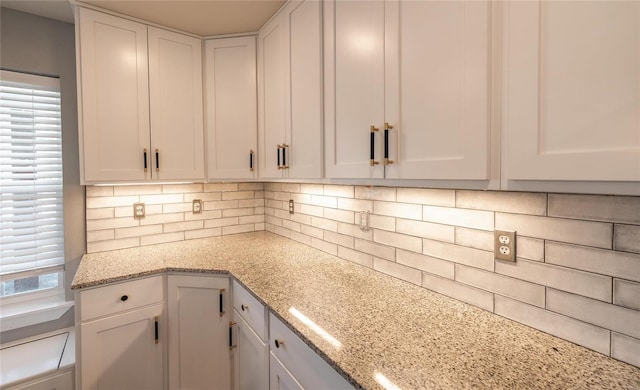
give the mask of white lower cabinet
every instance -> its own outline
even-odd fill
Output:
[[[231,315],[231,303],[229,299],[229,281],[227,277],[169,275],[167,279],[167,303],[169,323],[168,347],[169,389],[231,389],[231,356],[228,346],[228,333]]]
[[[304,389],[300,384],[293,376],[275,356],[273,353],[270,353],[270,377],[269,386],[271,390],[279,390],[300,389]]]
[[[267,390],[269,387],[269,347],[267,342],[263,341],[242,317],[235,311],[236,326],[235,347],[233,353],[233,367],[234,389],[243,390]]]
[[[74,390],[73,375],[73,369],[65,371],[58,372],[18,385],[6,388],[5,390]]]

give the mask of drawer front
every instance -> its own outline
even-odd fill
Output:
[[[265,307],[260,302],[235,280],[233,282],[233,303],[236,311],[249,325],[260,338],[265,341],[267,340],[266,311]]]
[[[269,314],[270,347],[271,352],[296,379],[305,389],[353,389],[353,387],[326,362],[319,356],[285,325],[277,318],[273,314]],[[276,339],[278,342],[276,347]]]
[[[164,301],[163,300],[163,277],[159,274],[158,276],[117,283],[80,291],[80,317],[81,321],[86,321],[91,319],[129,310]]]

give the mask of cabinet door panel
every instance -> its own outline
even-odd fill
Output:
[[[262,341],[259,336],[255,333],[244,319],[235,310],[234,318],[237,322],[236,331],[236,343],[237,347],[234,351],[234,389],[241,390],[267,390],[269,387],[269,348],[268,344]]]
[[[81,389],[159,389],[163,387],[163,337],[156,345],[155,336],[154,316],[162,316],[162,304],[143,309],[116,315],[95,321],[81,324],[80,328],[81,340],[80,344],[82,363],[79,367],[82,380]]]
[[[386,167],[386,177],[410,179],[486,179],[488,174],[489,110],[489,5],[487,1],[419,2],[386,2],[386,58],[385,77],[387,98],[385,120],[394,126],[389,138],[395,142],[390,149],[390,156],[394,163]]]
[[[629,181],[640,180],[640,2],[609,1],[605,2],[513,2],[505,5],[506,73],[505,116],[503,126],[506,130],[507,144],[507,179]]]
[[[287,66],[289,67],[288,72],[286,93],[288,134],[287,143],[291,146],[288,150],[290,160],[288,174],[288,178],[320,178],[322,174],[322,133],[323,127],[322,108],[323,104],[322,83],[322,40],[321,13],[322,5],[321,1],[307,0],[291,2],[284,12],[287,28],[287,41],[289,45]]]
[[[147,65],[147,26],[79,7],[79,76],[81,123],[80,140],[85,182],[94,182],[114,180],[120,181],[143,180],[150,178],[150,172],[144,173],[143,150],[150,147],[149,102],[149,85]]]
[[[344,178],[382,178],[384,173],[383,165],[370,166],[370,125],[382,128],[384,120],[384,3],[380,1],[357,2],[353,1],[331,1],[324,3],[325,81],[325,164],[327,177]],[[381,157],[382,138],[379,132],[374,133],[375,145],[374,152],[375,160],[380,161]]]
[[[270,390],[302,390],[303,388],[293,376],[271,352],[270,357]]]
[[[167,180],[204,180],[204,145],[202,95],[202,45],[201,40],[149,26],[149,65],[153,168],[153,175],[156,179]],[[156,170],[156,149],[158,150],[159,170]]]
[[[206,73],[207,111],[208,177],[214,179],[257,178],[257,169],[250,171],[249,160],[250,150],[257,151],[256,54],[255,37],[241,37],[235,38],[210,40],[206,42]],[[254,155],[254,168],[258,165]]]
[[[231,358],[228,348],[229,315],[219,316],[219,297],[222,289],[228,290],[228,279],[223,278],[169,275],[168,282],[169,344],[169,389],[202,389],[206,388],[227,389],[231,388]],[[226,300],[226,294],[223,294],[223,310],[232,310],[231,302]]]

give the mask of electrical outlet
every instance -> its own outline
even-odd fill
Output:
[[[145,204],[143,203],[134,203],[133,206],[133,213],[134,219],[141,219],[145,217]]]
[[[508,231],[494,230],[494,255],[495,259],[499,260],[503,260],[515,262],[516,260],[516,242],[515,238],[516,236],[516,231]]]
[[[369,222],[370,212],[366,210],[360,212],[360,230],[365,231],[369,231],[370,229]]]
[[[289,212],[290,214],[294,214],[294,202],[291,198],[289,201]]]
[[[202,212],[202,200],[200,199],[194,199],[192,202],[192,213],[195,214],[201,214]]]

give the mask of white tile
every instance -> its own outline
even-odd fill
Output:
[[[523,258],[538,261],[544,261],[544,240],[527,237],[520,236],[516,235],[516,257]]]
[[[298,203],[312,204],[311,203],[311,199],[312,195],[308,194],[295,193],[291,193],[290,195],[290,199],[295,201],[293,202]]]
[[[162,209],[163,213],[167,213],[186,212],[192,213],[192,203],[174,203],[172,204],[164,204],[162,205]]]
[[[309,215],[298,213],[294,213],[294,214],[290,216],[291,221],[296,222],[302,224],[311,225],[311,218],[313,218]]]
[[[415,237],[397,233],[389,232],[381,230],[374,230],[374,241],[381,244],[392,246],[403,249],[419,253],[422,252],[422,239]]]
[[[229,209],[232,208],[238,208],[238,200],[227,200],[225,201],[205,201],[203,205],[203,209],[206,210]]]
[[[312,237],[311,244],[311,246],[324,252],[328,253],[332,255],[337,256],[337,245],[332,243],[331,243]]]
[[[264,222],[262,223],[256,223],[254,224],[255,228],[255,231],[264,231],[265,229],[265,224]]]
[[[91,208],[120,207],[118,206],[133,206],[133,204],[139,202],[139,196],[117,196],[112,197],[108,197],[86,198],[86,207],[90,209]]]
[[[504,297],[497,295],[495,297],[495,313],[505,317],[551,334],[564,339],[586,347],[606,355],[609,355],[610,341],[610,331],[605,329],[530,305]]]
[[[282,189],[282,183],[272,182],[266,182],[268,183],[264,183],[264,187],[265,191],[281,191]]]
[[[238,217],[231,217],[227,218],[222,218],[210,220],[205,220],[204,223],[204,228],[210,228],[237,225],[238,223]]]
[[[326,230],[337,232],[338,228],[337,227],[337,222],[333,220],[326,219],[324,218],[312,217],[311,222],[312,226]]]
[[[366,267],[373,268],[373,256],[368,254],[363,253],[359,251],[339,246],[338,249],[338,257],[345,259],[358,264],[362,265]]]
[[[494,271],[494,258],[493,253],[481,250],[433,240],[425,239],[423,241],[423,249],[422,253],[426,255],[439,258],[490,271]]]
[[[87,198],[98,197],[109,197],[113,196],[114,192],[114,187],[112,186],[86,186],[86,196]]]
[[[370,228],[390,231],[395,233],[396,225],[396,218],[392,217],[376,215],[374,214],[369,214],[369,224]]]
[[[264,223],[265,217],[264,219],[264,215],[251,215],[247,216],[243,216],[239,217],[239,224],[243,224],[254,223],[254,224],[259,223]]]
[[[300,192],[304,194],[323,195],[324,193],[324,188],[322,184],[301,184],[299,190],[294,192]]]
[[[606,223],[574,220],[557,218],[533,216],[514,214],[496,213],[496,229],[509,230],[516,230],[518,235],[584,245],[611,249],[612,245],[612,224]]]
[[[454,279],[454,263],[432,257],[398,249],[396,252],[396,262],[401,264],[437,275],[451,279]]]
[[[551,242],[547,241],[545,245],[545,261],[549,263],[582,270],[636,281],[640,281],[640,254],[635,254],[602,249]]]
[[[337,244],[344,247],[350,248],[354,248],[354,239],[353,237],[329,231],[324,231],[324,240],[333,243]]]
[[[546,309],[589,323],[633,337],[640,338],[640,311],[633,310],[592,299],[548,288],[546,298]]]
[[[282,183],[282,191],[287,192],[291,192],[300,193],[301,191],[301,184],[295,183]]]
[[[115,229],[115,238],[118,239],[132,237],[137,237],[146,235],[150,235],[159,234],[163,232],[163,226],[159,224],[155,225],[141,226],[122,228]]]
[[[96,219],[104,219],[113,218],[114,216],[114,208],[99,208],[97,209],[86,209],[86,218],[87,220]]]
[[[263,199],[242,199],[244,200],[239,200],[238,205],[239,208],[258,207],[264,207],[265,205],[265,200]]]
[[[306,225],[300,225],[300,232],[306,235],[322,240],[323,238],[323,233],[324,231],[322,229]]]
[[[140,225],[151,225],[168,223],[175,222],[180,222],[184,221],[184,213],[173,213],[169,214],[164,214],[148,215],[141,219],[140,220]]]
[[[222,193],[218,192],[203,192],[201,193],[187,193],[183,195],[184,199],[184,202],[191,202],[195,199],[198,199],[204,201],[218,201],[222,199]]]
[[[176,203],[181,203],[184,201],[182,193],[178,194],[172,194],[150,195],[140,195],[140,202],[151,205],[155,204]]]
[[[613,303],[620,306],[640,311],[640,283],[635,283],[630,281],[615,279],[614,280]]]
[[[181,194],[186,193],[203,193],[203,184],[199,183],[193,183],[191,184],[170,184],[162,185],[162,193],[179,193]]]
[[[185,221],[194,220],[201,220],[212,219],[221,218],[222,214],[222,210],[210,210],[206,211],[202,211],[200,214],[186,213],[185,214]]]
[[[333,208],[325,208],[323,212],[325,218],[334,220],[351,224],[353,224],[355,220],[355,212],[346,210],[342,210]]]
[[[238,191],[238,184],[236,183],[210,183],[208,184],[204,184],[204,191],[207,192],[219,192],[234,191]]]
[[[428,238],[441,241],[450,242],[454,242],[454,227],[449,225],[436,224],[434,223],[418,221],[397,218],[396,221],[396,232],[410,235],[424,238]]]
[[[282,222],[282,227],[296,232],[300,232],[300,224],[296,222],[291,222],[293,221],[283,219]]]
[[[396,200],[396,188],[392,187],[379,187],[357,186],[355,189],[355,198],[362,199],[375,200],[395,202]]]
[[[494,237],[494,232],[458,227],[455,227],[455,244],[487,251],[493,251],[494,247],[493,243]]]
[[[397,188],[397,202],[415,203],[425,205],[455,207],[455,190],[433,189],[407,188]]]
[[[455,264],[455,280],[462,283],[486,290],[543,308],[545,307],[545,287],[540,285],[535,284],[494,273],[467,266]]]
[[[254,191],[254,199],[264,199],[264,191]]]
[[[111,229],[107,230],[87,231],[86,236],[87,242],[92,242],[108,240],[112,240],[115,238],[114,229]]]
[[[265,214],[265,207],[255,207],[254,210],[254,214]]]
[[[167,233],[155,235],[145,236],[140,237],[141,246],[151,245],[163,243],[182,241],[184,240],[184,232],[173,232],[171,233]]]
[[[374,214],[408,219],[418,220],[422,219],[422,205],[412,204],[391,202],[375,201],[373,210]]]
[[[422,276],[422,286],[433,291],[470,304],[488,311],[493,312],[493,302],[494,298],[492,293],[461,284],[449,279],[443,278],[424,272]]]
[[[236,192],[223,192],[222,195],[222,199],[223,201],[230,200],[249,199],[253,199],[254,197],[254,192],[252,191],[238,191]]]
[[[272,225],[272,230],[269,231],[272,231],[274,233],[284,237],[289,238],[291,237],[291,233],[295,233],[288,229],[283,228],[279,226],[276,226]]]
[[[265,215],[265,222],[276,226],[282,226],[283,220],[280,218],[275,217],[270,215]]]
[[[352,199],[342,198],[338,198],[338,208],[341,209],[354,211],[358,212],[366,210],[371,212],[373,209],[373,201],[369,200]]]
[[[265,204],[266,207],[278,209],[284,209],[284,202],[282,201],[267,199]]]
[[[290,231],[290,237],[291,239],[309,246],[311,245],[311,236],[310,236],[300,233],[294,231]]]
[[[638,367],[640,367],[640,340],[619,334],[613,332],[611,338],[611,356],[614,358]]]
[[[494,213],[492,212],[444,207],[430,206],[423,206],[423,220],[425,221],[483,230],[494,230]]]
[[[322,217],[323,215],[323,208],[318,206],[308,205],[304,204],[300,204],[300,213],[301,211],[304,215],[305,214],[317,217]]]
[[[251,232],[255,231],[255,224],[251,223],[249,224],[239,225],[227,226],[223,226],[222,229],[222,234],[224,235],[242,233]]]
[[[116,228],[125,227],[139,226],[139,221],[132,218],[126,218],[114,218],[106,219],[90,220],[86,221],[87,231],[103,230]]]
[[[359,239],[356,238],[354,242],[355,249],[361,252],[383,258],[384,259],[392,261],[395,261],[396,249],[393,247],[375,243],[370,241]]]
[[[102,241],[91,243],[87,243],[87,253],[93,253],[127,248],[136,247],[140,245],[139,237],[128,238],[108,241]]]
[[[386,274],[403,280],[417,285],[421,285],[421,271],[407,266],[386,260],[374,256],[373,263],[373,269]]]
[[[185,234],[185,240],[203,238],[220,236],[222,231],[223,230],[219,227],[215,228],[203,229],[198,230],[186,231]]]
[[[362,231],[358,225],[339,222],[338,225],[338,231],[339,233],[362,239],[371,241],[373,238],[373,230],[371,229],[367,231]]]
[[[222,210],[222,215],[223,217],[244,216],[253,215],[254,213],[254,208],[238,208],[236,209],[226,209]]]
[[[195,221],[181,222],[164,224],[163,231],[165,233],[184,231],[191,230],[201,229],[204,227],[204,223],[201,219],[200,221]]]
[[[640,226],[636,225],[624,225],[616,224],[614,228],[614,249],[621,251],[640,253]]]
[[[238,190],[241,191],[263,191],[264,189],[264,183],[256,182],[247,182],[243,183],[238,183]]]
[[[314,205],[324,207],[337,208],[337,199],[336,197],[317,195],[312,195],[311,198],[311,203]]]
[[[124,186],[113,186],[113,192],[114,196],[122,196],[139,195],[162,194],[162,185],[126,185]]]
[[[615,196],[587,195],[549,194],[549,216],[554,216],[579,219],[605,221],[636,224],[640,224],[640,196]]]
[[[324,195],[331,196],[347,198],[354,198],[354,186],[344,185],[324,185]]]
[[[486,191],[456,190],[456,207],[461,208],[503,212],[545,216],[547,211],[547,195],[542,193],[513,192],[499,191]]]
[[[608,302],[612,302],[612,278],[605,276],[558,266],[521,259],[518,259],[516,263],[500,261],[496,261],[494,272],[542,285]]]

